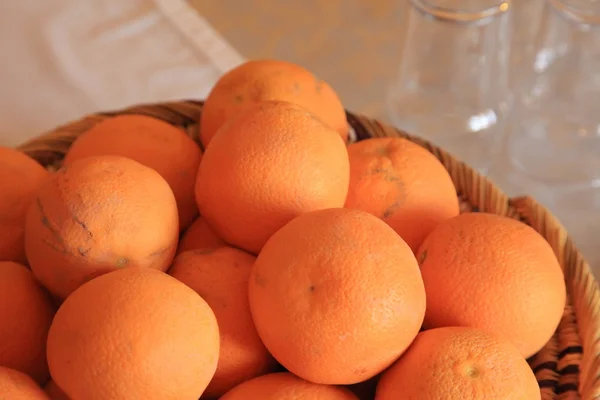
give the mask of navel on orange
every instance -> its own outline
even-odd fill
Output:
[[[431,400],[450,399],[473,400],[531,400],[540,399],[540,390],[533,372],[517,348],[509,342],[500,339],[489,333],[471,328],[457,327],[447,327],[434,329],[419,333],[414,342],[404,355],[383,374],[378,384],[375,400]]]

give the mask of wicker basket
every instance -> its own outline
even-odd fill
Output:
[[[511,217],[525,222],[542,234],[552,246],[565,272],[568,294],[568,303],[557,331],[549,343],[536,355],[529,360],[539,382],[543,399],[600,399],[600,300],[599,289],[587,263],[572,243],[565,230],[551,214],[529,197],[509,198],[490,182],[463,163],[454,159],[446,152],[420,139],[368,118],[348,113],[348,120],[359,140],[371,137],[394,136],[406,137],[426,148],[439,158],[451,175],[460,198],[463,211],[469,210],[489,212]],[[191,101],[137,106],[114,112],[99,113],[60,127],[22,145],[19,149],[31,156],[50,169],[58,168],[65,154],[77,136],[105,118],[119,114],[142,114],[158,118],[180,127],[198,141],[198,122],[203,102]]]

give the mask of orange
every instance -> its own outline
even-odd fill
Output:
[[[177,201],[181,230],[185,229],[197,215],[197,209],[194,198],[194,185],[197,172],[201,159],[201,151],[199,146],[182,130],[166,122],[149,116],[131,114],[112,117],[100,122],[77,138],[70,148],[66,155],[64,163],[69,164],[76,160],[91,156],[104,155],[114,155],[127,157],[155,170],[165,179],[172,189]]]
[[[500,339],[486,332],[475,329],[462,327],[445,327],[419,333],[414,342],[405,354],[389,369],[382,376],[378,385],[375,400],[435,400],[450,399],[473,400],[533,400],[541,398],[540,391],[534,374],[518,349],[509,342]]]
[[[126,267],[141,266],[163,270],[168,268],[176,251],[178,236],[178,219],[175,198],[167,182],[154,170],[128,158],[117,156],[96,156],[78,160],[52,174],[44,183],[34,204],[30,207],[26,223],[25,242],[27,256],[35,276],[56,296],[63,299],[84,282],[101,274]]]
[[[47,394],[50,399],[51,400],[70,400],[68,396],[63,392],[61,388],[59,388],[53,380],[50,380],[46,385],[44,388],[45,393]]]
[[[26,264],[24,245],[24,229],[27,210],[29,206],[33,201],[41,184],[48,173],[43,167],[30,157],[14,149],[0,146],[0,261],[13,261]]]
[[[349,128],[344,108],[336,93],[328,84],[301,66],[286,61],[265,59],[248,61],[229,71],[220,78],[213,87],[205,101],[200,121],[200,136],[202,142],[206,147],[220,128],[229,120],[242,110],[264,101],[286,101],[297,104],[305,108],[319,118],[326,124],[339,133],[343,140],[347,141]]]
[[[191,289],[165,273],[153,269],[132,267],[112,272],[96,278],[81,286],[66,299],[57,313],[48,335],[48,360],[51,374],[56,383],[70,398],[91,400],[122,399],[169,400],[197,400],[210,381],[216,368],[219,351],[219,334],[215,316],[206,302]]]
[[[0,366],[0,399],[13,400],[50,400],[50,399],[36,382],[29,376],[19,371],[4,366]]]
[[[420,329],[425,310],[425,292],[415,257],[406,243],[385,223],[371,214],[357,210],[339,208],[310,212],[296,218],[273,235],[259,255],[253,268],[249,286],[249,299],[251,310],[259,335],[273,356],[292,373],[309,381],[326,384],[354,384],[371,378],[392,364],[408,347]]]
[[[424,148],[403,138],[386,137],[369,139],[350,144],[348,148],[350,163],[350,185],[345,207],[358,209],[369,212],[385,221],[406,241],[414,252],[433,228],[443,221],[459,214],[459,204],[455,188],[449,174],[439,160]]]
[[[349,162],[345,144],[336,133],[299,106],[290,103],[273,101],[261,103],[246,109],[222,128],[206,150],[197,176],[196,197],[201,214],[219,237],[235,247],[257,254],[270,236],[296,216],[312,210],[342,206],[347,196],[349,177]]]
[[[199,216],[189,227],[180,238],[177,254],[190,250],[219,247],[225,244],[220,238],[219,239],[203,217]]]
[[[566,290],[563,273],[550,245],[532,228],[516,220],[492,214],[482,213],[466,213],[442,223],[429,235],[420,248],[418,257],[427,295],[427,309],[423,327],[466,326],[486,330],[512,342],[521,352],[525,358],[536,353],[548,342],[555,331],[563,314],[566,298]]]
[[[220,354],[216,372],[202,398],[217,398],[238,384],[254,377],[265,374],[273,369],[276,363],[263,344],[256,331],[248,303],[248,281],[255,257],[240,250],[229,247],[223,247],[216,249],[191,250],[182,253],[175,258],[169,274],[193,289],[206,301],[215,314],[220,332]]]
[[[21,264],[6,261],[0,263],[0,365],[21,371],[31,376],[40,384],[45,383],[49,377],[46,359],[46,342],[49,328],[55,313],[55,308],[49,295],[38,283],[30,270]]]
[[[281,372],[261,376],[247,381],[235,387],[219,399],[222,400],[248,400],[252,399],[269,400],[359,400],[351,392],[344,388],[333,386],[311,383],[304,380],[287,372]]]

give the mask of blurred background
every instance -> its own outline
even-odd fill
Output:
[[[289,2],[263,0],[240,2],[235,0],[215,1],[191,0],[190,4],[211,22],[214,27],[235,48],[246,58],[260,58],[271,57],[296,62],[315,72],[334,87],[348,109],[359,111],[375,118],[387,119],[384,102],[387,89],[398,70],[405,35],[409,6],[409,1],[387,0],[334,0],[328,1],[312,0]]]
[[[249,58],[275,58],[298,63],[315,73],[335,89],[348,109],[388,122],[433,141],[487,174],[510,195],[532,194],[560,218],[595,269],[600,271],[600,249],[597,245],[600,205],[600,2],[592,0],[467,0],[312,0],[283,2],[275,0],[130,0],[126,2],[115,0],[0,1],[0,49],[7,56],[0,65],[0,145],[15,146],[54,127],[96,111],[117,109],[131,104],[204,97],[221,74]]]

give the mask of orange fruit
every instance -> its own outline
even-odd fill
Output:
[[[524,357],[529,357],[539,351],[550,339],[559,324],[566,303],[566,289],[562,270],[550,245],[532,228],[516,220],[497,215],[484,213],[466,213],[442,223],[429,235],[420,248],[418,257],[427,295],[427,309],[423,327],[463,326],[483,329],[510,341],[519,349]]]
[[[450,399],[473,400],[529,400],[540,399],[540,390],[534,374],[519,350],[510,343],[486,332],[475,329],[462,327],[447,327],[434,329],[419,333],[414,342],[404,355],[390,368],[384,372],[377,387],[375,400],[433,400]]]
[[[14,149],[0,146],[0,261],[13,261],[26,264],[24,245],[24,229],[27,210],[29,206],[33,201],[41,184],[48,173],[41,165],[25,154]]]
[[[64,160],[67,165],[75,161],[86,157],[102,155],[113,155],[127,157],[155,170],[165,179],[170,186],[177,201],[181,230],[185,229],[197,215],[197,209],[194,197],[194,188],[195,180],[202,153],[199,146],[182,130],[162,120],[144,115],[129,114],[108,118],[100,122],[77,138],[68,151]]]
[[[336,93],[329,85],[301,66],[286,61],[265,59],[248,61],[224,74],[215,84],[205,101],[200,121],[200,136],[202,143],[206,147],[220,128],[229,120],[242,110],[264,101],[285,101],[300,105],[312,113],[330,127],[339,133],[343,140],[347,141],[349,128],[344,108]]]
[[[140,266],[165,270],[169,267],[177,247],[178,233],[177,206],[172,192],[166,181],[154,170],[128,158],[117,156],[94,156],[75,161],[52,175],[44,182],[35,203],[30,207],[26,223],[25,242],[27,256],[34,274],[53,294],[63,299],[84,282],[98,275],[125,267]]]
[[[36,382],[29,376],[19,371],[4,366],[0,366],[0,398],[8,400],[50,400],[50,399]]]
[[[385,221],[406,241],[414,252],[433,228],[443,221],[459,214],[459,203],[454,185],[448,172],[435,156],[422,147],[403,138],[386,137],[369,139],[350,144],[348,148],[350,163],[350,185],[345,207],[357,209],[369,212]]]
[[[290,103],[273,101],[260,103],[240,113],[220,130],[206,150],[197,176],[196,197],[201,214],[219,237],[229,244],[252,253],[257,254],[270,236],[296,216],[312,210],[342,206],[347,196],[349,177],[349,162],[345,144],[336,133],[299,106]]]
[[[169,274],[196,291],[208,304],[215,314],[220,332],[220,354],[217,369],[213,378],[204,393],[203,398],[217,398],[238,384],[252,378],[266,373],[273,369],[276,363],[263,344],[256,331],[248,303],[248,281],[255,257],[240,250],[229,247],[222,247],[215,249],[191,250],[182,253],[175,258]]]
[[[366,212],[342,208],[316,211],[304,214],[291,221],[271,237],[256,260],[249,283],[249,301],[256,328],[266,347],[277,360],[292,373],[311,382],[327,384],[354,384],[371,378],[392,364],[408,347],[420,329],[425,310],[425,292],[415,257],[406,243],[383,221]]]
[[[261,376],[244,382],[234,388],[221,397],[220,400],[248,400],[252,399],[269,400],[359,400],[349,390],[339,387],[313,383],[304,380],[287,372],[280,372]]]
[[[220,238],[219,239],[203,217],[199,216],[187,229],[181,237],[179,243],[177,254],[190,250],[210,248],[219,247],[225,245],[225,244]]]
[[[206,302],[191,289],[165,273],[153,269],[132,267],[112,272],[96,278],[82,285],[66,299],[57,313],[49,332],[47,349],[50,372],[57,385],[71,398],[93,400],[116,399],[197,400],[210,381],[216,368],[219,351],[219,334],[215,316]]]
[[[0,365],[21,371],[31,376],[40,384],[45,383],[49,377],[48,367],[46,360],[46,342],[49,328],[55,313],[55,308],[49,295],[39,284],[35,279],[31,271],[23,265],[8,261],[0,262]]]
[[[64,393],[61,388],[59,388],[53,380],[49,380],[44,389],[44,390],[47,395],[50,399],[51,400],[70,400],[68,396]]]

